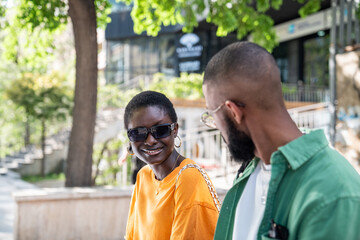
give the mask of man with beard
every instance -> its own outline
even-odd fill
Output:
[[[258,45],[248,42],[237,42],[226,47],[212,58],[205,69],[203,86],[208,112],[203,114],[202,120],[206,125],[218,128],[227,144],[232,155],[238,162],[244,162],[242,171],[235,180],[234,184],[225,197],[221,210],[214,239],[343,239],[360,239],[360,176],[342,155],[330,146],[322,130],[315,130],[304,135],[297,127],[287,112],[283,98],[279,71],[272,55]]]

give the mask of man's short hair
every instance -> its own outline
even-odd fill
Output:
[[[214,83],[221,84],[225,80],[235,74],[250,77],[255,77],[266,71],[264,64],[269,60],[273,62],[276,65],[275,61],[272,55],[265,49],[257,44],[245,41],[233,43],[224,48],[220,51],[214,56],[212,58],[207,65],[204,74],[204,79],[203,84]]]

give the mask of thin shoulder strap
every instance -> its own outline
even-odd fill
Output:
[[[208,187],[218,212],[220,212],[221,203],[215,190],[207,174],[206,173],[199,165],[195,164],[187,164],[180,170],[177,176],[175,186],[175,191],[177,187],[177,182],[180,175],[183,171],[189,168],[194,168],[198,170],[202,175]]]

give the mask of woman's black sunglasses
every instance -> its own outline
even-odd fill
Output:
[[[172,130],[174,130],[175,126],[176,123],[169,123],[167,124],[163,124],[154,126],[150,128],[142,127],[133,128],[128,130],[127,133],[128,137],[131,142],[144,142],[147,138],[147,137],[150,132],[155,139],[164,138],[170,136]]]

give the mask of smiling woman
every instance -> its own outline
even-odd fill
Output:
[[[192,160],[182,156],[175,150],[174,140],[177,136],[178,130],[177,116],[172,103],[165,95],[152,91],[145,91],[135,96],[128,104],[125,110],[124,122],[130,142],[129,151],[133,153],[147,165],[139,171],[131,202],[126,233],[126,239],[213,239],[219,208],[219,202],[213,186],[206,173]]]

